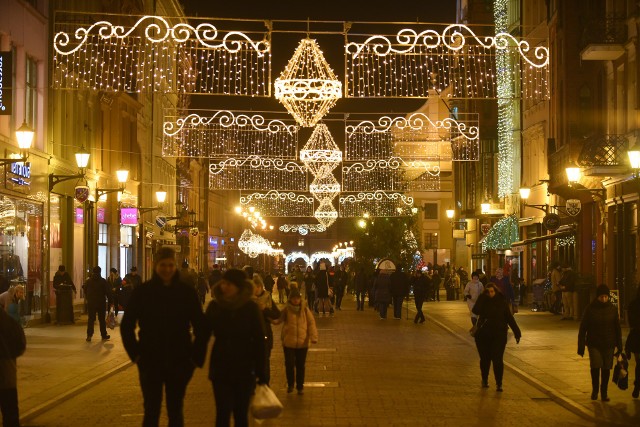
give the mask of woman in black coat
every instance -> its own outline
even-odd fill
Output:
[[[609,289],[606,285],[602,284],[597,287],[596,299],[592,301],[585,311],[581,323],[578,338],[578,354],[583,357],[585,349],[585,344],[588,349],[590,362],[592,385],[591,399],[596,400],[598,396],[598,389],[600,385],[601,401],[609,401],[607,392],[610,373],[613,362],[614,348],[622,350],[621,328],[617,309],[609,300]]]
[[[629,304],[628,311],[628,315],[630,331],[626,341],[626,348],[627,358],[631,359],[631,353],[635,354],[635,360],[636,364],[635,371],[635,377],[634,388],[631,397],[636,398],[640,397],[640,288],[639,286],[635,299]]]
[[[425,323],[425,317],[422,308],[424,301],[426,298],[428,290],[428,281],[427,277],[423,275],[422,271],[419,269],[415,271],[415,275],[413,278],[413,292],[415,305],[417,313],[414,319],[414,323]]]
[[[208,306],[205,314],[215,339],[211,354],[209,378],[212,382],[216,407],[216,427],[229,426],[232,412],[235,427],[248,427],[248,414],[250,399],[256,386],[256,378],[260,384],[267,384],[266,363],[267,347],[265,337],[266,333],[262,314],[257,303],[252,300],[253,285],[242,270],[230,269],[224,273],[221,280],[213,287],[214,300]]]
[[[480,357],[480,365],[482,380],[482,387],[487,389],[490,366],[492,362],[497,391],[502,392],[502,383],[504,368],[503,358],[507,340],[508,326],[513,331],[517,344],[521,337],[521,332],[511,312],[506,299],[494,284],[489,283],[474,305],[472,312],[479,316],[477,323],[477,331],[475,335],[476,346]]]

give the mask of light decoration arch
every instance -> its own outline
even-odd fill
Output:
[[[324,259],[328,260],[331,265],[335,265],[335,258],[333,254],[329,252],[323,251],[318,251],[320,252],[315,252],[311,254],[310,260],[310,264],[312,265],[317,262],[323,259]]]
[[[285,271],[288,272],[288,265],[293,262],[297,259],[303,259],[305,262],[307,266],[311,265],[309,256],[306,253],[297,251],[298,252],[292,252],[286,255],[285,260]]]

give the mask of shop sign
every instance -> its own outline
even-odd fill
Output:
[[[482,235],[487,235],[492,227],[491,224],[487,223],[483,223],[482,225],[481,223],[481,229]]]
[[[191,236],[196,237],[199,235],[199,229],[196,227],[192,227],[191,229],[190,227],[190,232]]]
[[[31,167],[29,162],[16,162],[10,164],[9,171],[10,175],[8,177],[8,184],[12,184],[13,186],[26,187],[30,186],[31,171]]]
[[[97,211],[97,222],[100,223],[105,223],[105,208],[98,208]]]
[[[82,208],[76,208],[75,211],[75,218],[74,222],[77,224],[84,224],[84,209]]]
[[[76,186],[74,190],[74,196],[76,200],[80,203],[84,203],[89,197],[90,193],[90,188],[87,186]]]
[[[525,247],[524,245],[520,245],[518,246],[514,246],[510,248],[511,252],[514,252],[519,253],[524,252]]]
[[[484,259],[488,257],[488,254],[486,253],[478,253],[476,254],[472,254],[472,259]]]
[[[465,230],[453,229],[453,239],[465,239]]]
[[[217,247],[218,245],[218,239],[216,237],[210,236],[209,237],[209,246],[213,247]]]
[[[167,220],[165,216],[156,216],[155,221],[156,221],[156,225],[160,228],[162,228],[166,225],[167,221]]]
[[[120,213],[120,225],[132,225],[134,226],[138,224],[138,208],[121,208]]]
[[[10,51],[6,52],[0,52],[0,115],[12,115],[12,103],[13,105],[12,96],[12,56]]]
[[[572,216],[575,216],[579,214],[581,210],[581,201],[578,199],[570,199],[566,201],[566,203],[565,207],[568,214]]]
[[[546,230],[553,231],[559,229],[561,220],[559,215],[552,213],[550,213],[544,216],[542,223]]]

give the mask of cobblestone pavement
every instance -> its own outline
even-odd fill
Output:
[[[467,332],[470,326],[465,305],[459,301],[426,304],[428,321],[420,326],[406,320],[407,310],[403,311],[403,319],[380,321],[374,311],[356,312],[348,296],[335,318],[318,318],[320,342],[309,352],[304,396],[286,393],[282,349],[277,345],[272,356],[273,388],[286,407],[279,419],[263,422],[264,426],[477,426],[499,425],[538,426],[575,426],[606,425],[605,419],[624,425],[639,425],[640,401],[631,398],[630,393],[611,389],[612,403],[591,402],[588,397],[588,362],[574,354],[578,322],[561,322],[547,313],[523,312],[517,316],[524,334],[519,347],[511,337],[505,359],[513,369],[506,369],[503,394],[496,392],[493,383],[489,389],[480,389],[477,353]],[[19,361],[19,390],[23,427],[141,425],[142,407],[136,368],[127,362],[117,329],[109,342],[84,343],[84,325],[28,328],[29,351]],[[213,426],[215,410],[211,388],[205,370],[197,370],[188,390],[185,406],[186,426]],[[538,369],[540,364],[547,366],[545,370]]]

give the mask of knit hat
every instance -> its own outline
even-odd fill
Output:
[[[157,264],[162,260],[166,259],[170,259],[175,260],[175,251],[171,248],[166,247],[162,247],[156,252],[155,256],[154,263]],[[132,267],[130,271],[137,271],[136,267]]]
[[[239,288],[243,288],[247,280],[247,276],[244,271],[237,269],[229,269],[222,275],[222,279],[227,281],[233,284]]]
[[[295,288],[290,291],[288,299],[290,300],[296,297],[301,297],[301,295],[298,289],[296,288]]]
[[[606,284],[602,284],[597,287],[596,295],[597,297],[601,295],[609,295],[609,289]]]

